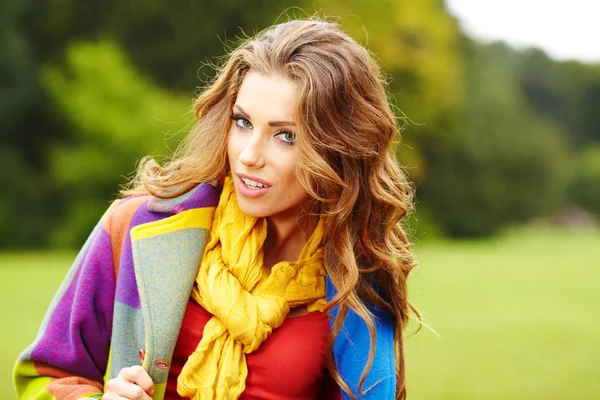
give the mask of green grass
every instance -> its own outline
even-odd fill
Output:
[[[0,332],[0,399],[5,400],[17,399],[12,382],[12,369],[15,361],[21,351],[32,342],[35,337],[45,311],[74,258],[74,254],[58,253],[32,253],[30,254],[0,254],[0,314],[3,320],[3,328]]]
[[[600,232],[560,232],[538,228],[514,232],[508,236],[488,241],[422,243],[416,249],[421,265],[410,278],[410,297],[427,322],[440,334],[439,338],[425,328],[415,335],[405,339],[409,399],[428,400],[596,399],[600,397],[600,367],[600,289]],[[20,351],[33,340],[45,310],[73,258],[73,254],[0,254],[0,309],[4,322],[0,344],[0,399],[14,400],[11,375],[12,365]]]
[[[425,244],[416,248],[421,264],[410,281],[411,299],[423,314],[424,320],[436,330],[440,339],[425,328],[406,340],[409,399],[475,400],[526,399],[600,399],[600,370],[598,363],[600,356],[600,233],[559,232],[539,229],[515,232],[510,236],[485,242]]]

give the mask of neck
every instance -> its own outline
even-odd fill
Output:
[[[317,223],[317,217],[306,213],[302,213],[296,218],[280,219],[276,217],[271,217],[267,218],[267,236],[264,245],[264,266],[269,269],[275,264],[283,260],[290,261],[297,261],[301,251],[311,235]]]

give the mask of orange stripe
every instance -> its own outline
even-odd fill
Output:
[[[137,210],[150,196],[148,195],[140,195],[118,200],[119,203],[115,205],[104,220],[103,225],[105,229],[111,237],[111,246],[113,257],[115,277],[118,275],[122,250],[124,241],[129,231],[130,223],[134,214]]]

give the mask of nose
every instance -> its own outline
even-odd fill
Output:
[[[263,155],[264,143],[262,143],[261,136],[259,132],[255,131],[243,145],[242,151],[240,152],[239,157],[240,162],[247,167],[252,168],[261,168],[264,164],[264,159]]]

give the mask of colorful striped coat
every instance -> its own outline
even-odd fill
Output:
[[[163,399],[171,358],[220,192],[219,188],[203,183],[183,196],[166,200],[143,195],[115,201],[99,222],[84,245],[51,303],[35,341],[20,355],[15,368],[15,385],[20,399],[63,399],[100,398],[104,382],[115,377],[122,368],[140,364],[140,352],[145,352],[143,366],[155,383],[154,399]],[[376,317],[376,352],[373,365],[363,388],[372,388],[361,399],[393,399],[395,391],[393,324],[389,315],[378,309],[372,309]],[[367,327],[356,314],[349,312],[334,346],[334,355],[338,371],[355,393],[368,355],[370,343]],[[326,289],[328,301],[335,295],[335,288],[327,276]],[[337,308],[329,312],[335,317]]]

